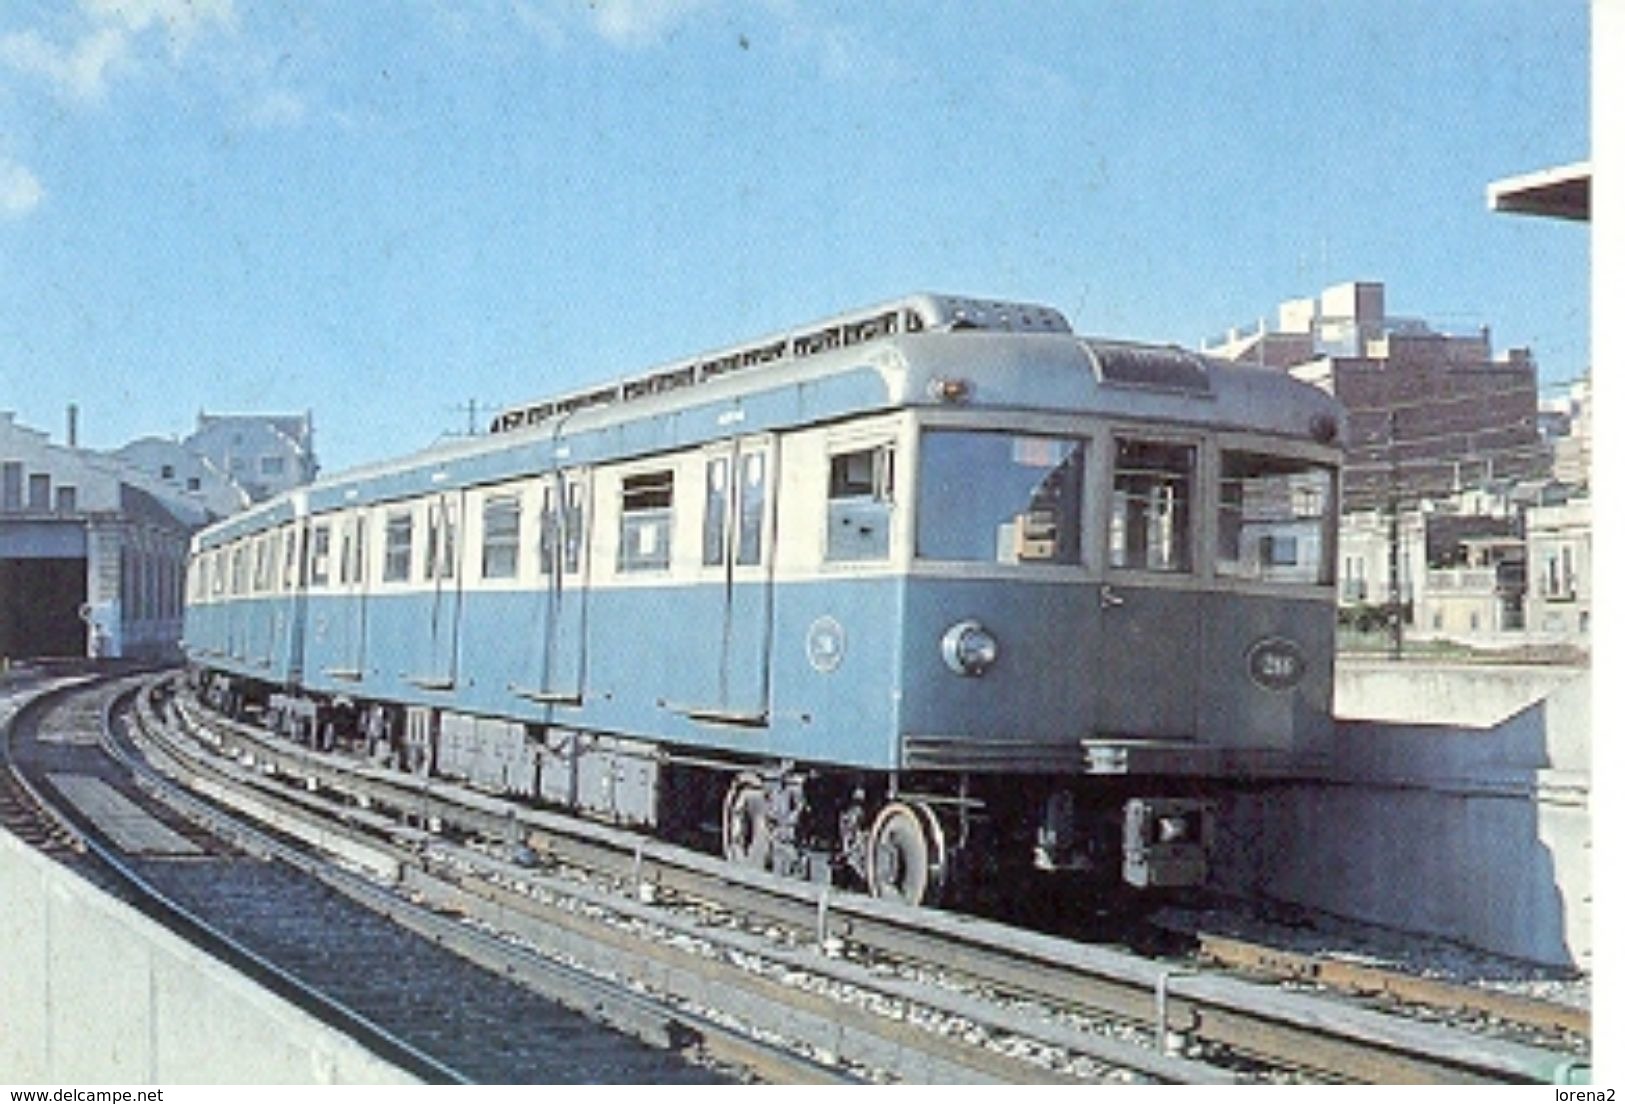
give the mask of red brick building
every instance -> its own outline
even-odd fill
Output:
[[[1487,327],[1468,335],[1442,333],[1420,320],[1388,317],[1382,283],[1354,282],[1327,289],[1317,300],[1295,300],[1281,305],[1278,326],[1264,324],[1208,343],[1205,351],[1240,361],[1252,360],[1282,368],[1335,394],[1349,409],[1350,426],[1343,506],[1346,511],[1384,506],[1392,495],[1407,503],[1448,496],[1456,490],[1494,480],[1540,478],[1551,472],[1550,450],[1538,431],[1537,368],[1527,349],[1510,349],[1501,360],[1494,356]]]

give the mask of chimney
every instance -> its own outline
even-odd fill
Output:
[[[78,448],[78,420],[79,410],[77,404],[71,402],[67,408],[67,444],[69,448]]]

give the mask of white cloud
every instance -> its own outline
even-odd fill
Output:
[[[0,62],[19,72],[46,79],[61,95],[86,102],[102,99],[114,74],[133,64],[134,49],[152,32],[161,33],[172,59],[182,56],[202,31],[210,27],[231,28],[236,18],[232,0],[80,0],[80,18],[75,20],[65,45],[31,29],[0,36]]]
[[[683,21],[698,12],[715,6],[715,0],[597,0],[592,5],[592,21],[596,34],[615,45],[625,47],[639,47],[655,42]]]
[[[249,123],[259,127],[278,127],[293,126],[303,121],[307,113],[305,101],[293,92],[281,89],[272,89],[262,94],[246,108],[244,116]]]
[[[45,193],[41,184],[31,171],[24,166],[0,158],[0,217],[19,218],[31,213],[44,199]]]
[[[94,20],[105,25],[117,25],[135,34],[160,26],[168,35],[173,48],[184,49],[199,31],[211,24],[223,27],[230,27],[235,20],[234,0],[80,0],[80,6]]]
[[[128,45],[124,32],[115,28],[103,27],[86,32],[72,47],[63,48],[49,42],[33,30],[13,33],[0,38],[0,60],[19,72],[45,78],[62,93],[76,99],[95,100],[104,95],[110,71],[126,60]]]

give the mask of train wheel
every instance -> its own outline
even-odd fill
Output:
[[[912,905],[935,905],[941,901],[947,882],[946,854],[940,824],[929,808],[922,805],[897,802],[886,806],[876,817],[870,830],[868,850],[868,878],[871,895],[877,898],[900,901]]]
[[[724,800],[722,820],[723,850],[727,861],[739,865],[762,870],[768,869],[771,851],[767,795],[759,783],[752,779],[739,778],[731,785]]]

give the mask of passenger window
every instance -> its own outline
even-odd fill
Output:
[[[330,525],[323,523],[313,527],[309,563],[310,581],[312,586],[327,586],[330,576],[330,548],[331,540]]]
[[[560,482],[550,476],[542,486],[538,541],[540,571],[543,579],[551,579],[555,573],[569,575],[579,572],[583,519],[583,489],[580,480],[571,480]],[[558,489],[563,486],[562,509]]]
[[[990,432],[928,430],[922,437],[918,546],[921,557],[937,560],[992,563],[1049,563],[1075,565],[1082,562],[1085,442],[1076,439]]]
[[[487,579],[514,578],[517,574],[520,539],[520,503],[517,495],[495,495],[486,498],[483,511],[484,537],[482,552],[482,576]]]
[[[1196,454],[1195,446],[1122,439],[1116,445],[1112,508],[1109,539],[1110,561],[1112,567],[1165,572],[1191,572],[1190,501]]]
[[[763,540],[766,499],[766,474],[767,460],[765,451],[751,451],[743,454],[740,461],[739,516],[739,530],[736,542],[735,562],[742,566],[760,566],[763,561]]]
[[[893,470],[894,447],[888,444],[834,455],[830,457],[825,558],[833,563],[887,559],[890,554],[891,519],[894,505]]]
[[[297,575],[298,555],[298,529],[289,527],[284,536],[284,557],[282,569],[282,589],[290,592],[296,588],[299,582]]]
[[[579,480],[570,480],[566,485],[563,515],[564,561],[563,570],[565,574],[572,575],[581,572],[582,550],[585,533],[584,484]]]
[[[622,572],[667,569],[670,561],[674,473],[668,470],[628,476],[622,482],[622,517],[618,566]]]
[[[730,495],[730,458],[718,457],[708,461],[706,471],[706,490],[703,535],[702,564],[706,566],[718,566],[725,563],[728,510]]]
[[[360,584],[364,579],[365,551],[365,523],[359,515],[341,523],[342,529],[340,563],[340,583],[345,584]]]
[[[457,515],[455,507],[451,503],[441,500],[429,504],[428,513],[426,550],[424,560],[424,580],[428,581],[437,578],[450,578],[454,576],[457,562]]]
[[[413,517],[410,510],[391,511],[386,518],[383,581],[388,582],[402,582],[410,579],[413,547]]]
[[[1295,459],[1232,451],[1223,453],[1219,490],[1217,568],[1221,574],[1270,581],[1329,584],[1332,580],[1331,552],[1335,541],[1332,471],[1326,467]]]
[[[547,477],[541,488],[541,501],[538,530],[538,558],[540,574],[543,579],[551,579],[558,565],[560,522],[556,496],[556,484],[552,477]]]
[[[254,541],[253,548],[253,568],[251,584],[253,593],[265,593],[269,588],[269,549],[268,538],[262,536]]]
[[[707,463],[706,492],[702,561],[705,566],[720,566],[728,560],[731,536],[733,561],[739,566],[760,566],[763,554],[763,528],[766,500],[766,453],[760,449],[741,453],[736,465],[731,457],[715,457]]]
[[[281,573],[280,568],[282,553],[283,533],[279,530],[270,535],[267,557],[266,574],[266,587],[268,591],[276,592],[281,590]]]

